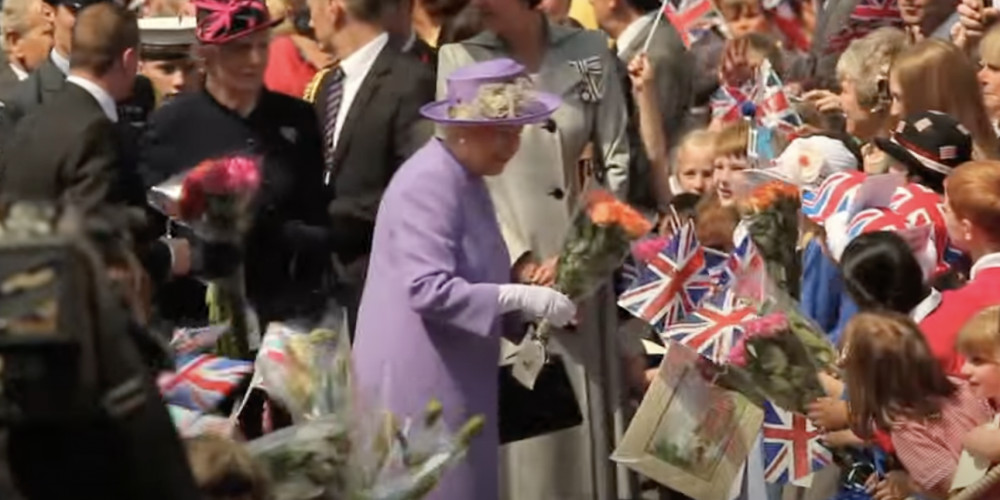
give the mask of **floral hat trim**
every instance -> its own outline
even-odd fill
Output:
[[[516,118],[530,113],[535,101],[532,94],[534,87],[530,79],[522,77],[512,82],[483,84],[479,87],[475,99],[469,102],[459,102],[449,106],[448,113],[450,118],[460,120],[495,120]]]

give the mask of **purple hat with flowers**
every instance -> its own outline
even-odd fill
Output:
[[[194,0],[197,21],[196,34],[198,41],[204,44],[223,44],[243,37],[259,31],[268,29],[280,23],[282,18],[272,19],[269,11],[263,0]]]
[[[553,94],[535,91],[522,65],[508,58],[502,58],[477,63],[457,69],[447,77],[446,95],[443,100],[430,103],[422,107],[420,111],[423,116],[437,123],[461,125],[522,125],[543,122],[561,105],[561,98]]]

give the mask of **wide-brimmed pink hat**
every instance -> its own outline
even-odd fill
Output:
[[[196,34],[198,41],[204,44],[223,44],[275,26],[281,22],[282,18],[272,19],[266,4],[261,0],[194,0],[197,21]]]
[[[457,69],[447,77],[447,93],[444,99],[423,106],[420,111],[423,116],[437,123],[460,125],[521,125],[545,122],[563,101],[557,95],[534,90],[523,66],[510,59],[502,58],[477,63]]]

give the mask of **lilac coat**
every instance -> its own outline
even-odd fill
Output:
[[[482,414],[488,419],[483,433],[474,440],[469,454],[460,466],[446,474],[440,486],[427,498],[437,500],[490,500],[498,497],[498,365],[501,331],[498,284],[509,282],[509,258],[484,180],[463,168],[437,139],[432,139],[409,159],[394,176],[385,193],[377,217],[369,270],[360,306],[353,353],[358,387],[370,394],[382,394],[389,409],[402,416],[419,416],[430,399],[437,398],[443,405],[446,422],[454,428],[473,415]]]

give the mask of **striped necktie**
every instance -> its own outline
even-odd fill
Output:
[[[341,105],[343,97],[344,72],[340,66],[335,66],[330,72],[327,85],[324,130],[324,153],[325,165],[324,184],[329,185],[332,179],[334,158],[337,118]]]

